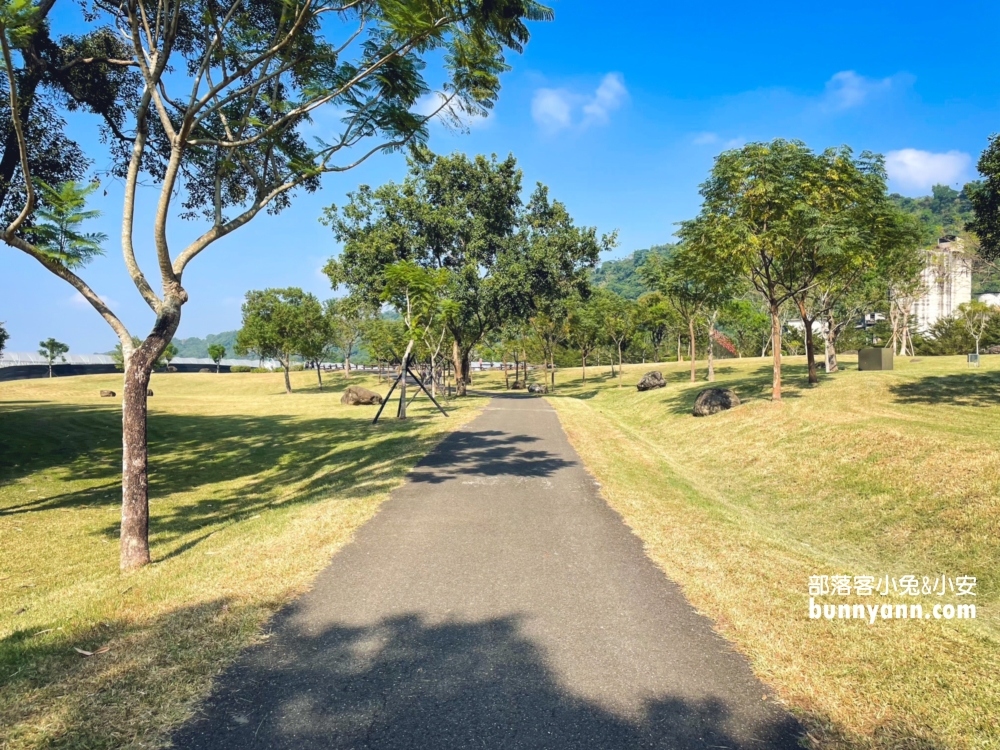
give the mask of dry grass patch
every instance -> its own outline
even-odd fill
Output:
[[[658,365],[669,381],[665,389],[638,394],[633,385],[651,366],[626,367],[624,389],[606,375],[583,382],[562,371],[557,395],[550,397],[574,445],[601,483],[606,497],[645,543],[648,553],[752,663],[755,670],[805,722],[816,747],[857,748],[1000,748],[1000,548],[1000,363],[987,356],[983,369],[969,371],[959,358],[928,358],[919,363],[900,362],[892,373],[863,373],[850,368],[824,380],[818,388],[806,388],[801,359],[790,361],[785,402],[767,401],[768,365],[764,360],[726,361],[719,366],[719,382],[738,391],[743,407],[700,420],[690,416],[690,406],[705,383],[689,384],[683,365]],[[818,574],[910,575],[975,575],[979,579],[976,621],[818,621],[808,619],[808,576]],[[940,599],[916,598],[928,608]]]
[[[470,420],[484,401],[472,397],[459,402],[448,421],[431,413],[426,399],[419,399],[405,424],[391,420],[369,427],[375,408],[341,406],[342,377],[331,377],[324,392],[317,391],[314,372],[292,373],[296,394],[284,396],[281,374],[166,374],[153,376],[150,425],[152,565],[128,576],[118,573],[120,406],[98,396],[100,388],[120,389],[120,376],[90,376],[0,383],[0,722],[0,746],[6,750],[34,748],[133,748],[162,746],[167,732],[187,717],[216,674],[261,633],[261,627],[279,607],[301,591],[399,483],[408,469],[449,431]],[[377,388],[373,378],[356,377],[349,382]]]

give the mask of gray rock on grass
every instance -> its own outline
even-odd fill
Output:
[[[694,416],[706,416],[730,409],[741,404],[738,396],[731,389],[715,388],[709,388],[699,393],[694,405],[692,412]]]
[[[665,387],[666,383],[660,371],[650,371],[643,376],[636,386],[639,392]]]
[[[534,383],[528,385],[527,390],[529,393],[536,394],[543,394],[547,392],[546,386],[542,384]]]
[[[341,398],[341,403],[348,405],[380,405],[383,399],[380,394],[359,386],[349,386],[344,392]]]

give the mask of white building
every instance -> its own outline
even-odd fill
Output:
[[[923,294],[914,301],[913,311],[917,332],[926,333],[939,319],[952,316],[961,304],[972,301],[972,276],[970,259],[965,255],[962,241],[951,234],[940,239],[936,248],[925,252],[926,263],[921,276],[921,287]]]
[[[992,293],[986,293],[978,296],[978,300],[983,303],[995,307],[1000,307],[1000,294]]]

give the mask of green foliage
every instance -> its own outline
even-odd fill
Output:
[[[207,352],[209,356],[217,365],[225,358],[227,351],[226,347],[220,344],[209,344],[207,348]]]
[[[251,372],[254,368],[247,366],[239,365],[235,365],[230,367],[230,373],[247,373]]]
[[[643,294],[653,291],[641,274],[640,269],[651,256],[669,256],[674,247],[673,243],[663,245],[655,245],[647,249],[640,249],[621,259],[604,261],[592,274],[591,281],[594,286],[604,288],[628,299],[639,299]]]
[[[980,253],[983,258],[990,260],[1000,259],[1000,134],[994,134],[989,140],[989,144],[982,154],[977,165],[983,180],[965,187],[970,194],[973,215],[966,225],[969,230],[976,233],[980,244]]]
[[[65,361],[65,355],[69,350],[69,346],[50,337],[49,339],[40,342],[39,354],[45,357],[50,367],[57,358]]]
[[[889,199],[905,213],[914,217],[918,220],[920,228],[919,242],[922,247],[933,247],[940,237],[949,234],[960,235],[964,233],[967,225],[973,218],[973,205],[970,194],[971,184],[961,191],[957,191],[947,185],[936,185],[932,187],[932,195],[915,198],[892,194]]]
[[[328,207],[323,220],[332,227],[336,239],[344,245],[340,258],[330,260],[325,269],[334,287],[343,284],[357,297],[371,304],[389,300],[401,314],[405,307],[405,288],[418,282],[434,286],[447,327],[465,363],[476,344],[511,320],[526,320],[563,297],[586,290],[587,272],[596,262],[600,251],[614,243],[614,236],[597,237],[595,228],[576,227],[562,203],[550,201],[546,187],[538,185],[525,206],[521,201],[521,174],[512,155],[501,162],[495,157],[435,156],[424,153],[409,160],[409,174],[402,185],[389,183],[374,190],[363,185],[342,209]],[[419,281],[417,267],[430,275]]]
[[[722,309],[719,320],[718,327],[734,344],[741,356],[760,356],[765,347],[771,331],[770,317],[760,304],[748,299],[740,298],[729,301]]]
[[[205,338],[191,337],[173,340],[178,348],[178,356],[182,357],[199,358],[211,357],[210,347],[214,345],[223,347],[228,352],[235,352],[235,342],[238,331],[234,330],[215,334],[209,334]]]
[[[243,324],[236,337],[236,352],[241,355],[252,353],[262,359],[277,359],[286,369],[290,368],[292,356],[298,353],[307,343],[308,338],[315,327],[324,325],[322,307],[314,295],[306,293],[298,288],[270,289],[248,291],[242,308]]]
[[[100,216],[100,211],[85,209],[88,197],[96,191],[99,186],[96,182],[82,187],[73,181],[67,181],[54,188],[44,183],[39,183],[43,202],[36,214],[36,223],[32,229],[32,236],[36,247],[50,258],[72,269],[83,266],[94,257],[105,253],[100,244],[107,240],[106,234],[98,233],[83,233],[79,230],[85,222]]]
[[[0,353],[1,355],[9,338],[9,334],[5,328],[3,322],[0,322]]]

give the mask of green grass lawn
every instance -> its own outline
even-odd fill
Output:
[[[756,672],[806,724],[815,747],[918,749],[1000,747],[1000,357],[986,357],[977,371],[957,357],[899,361],[893,372],[857,372],[855,359],[844,358],[845,370],[807,387],[803,357],[786,359],[785,401],[770,402],[770,362],[762,359],[718,362],[718,384],[733,388],[745,403],[737,409],[705,418],[691,417],[692,403],[706,382],[690,383],[685,364],[626,366],[622,389],[603,366],[582,383],[579,370],[558,372],[556,393],[549,397],[578,452],[599,481],[608,500],[645,544],[648,554],[737,648],[749,657]],[[978,579],[976,621],[817,621],[808,618],[808,577],[823,574],[894,576],[975,575]],[[668,386],[640,394],[633,386],[650,369],[663,370]],[[932,596],[913,599],[928,606],[943,600]],[[823,602],[857,602],[862,598],[829,598]]]
[[[284,396],[282,374],[154,374],[149,418],[152,564],[133,574],[119,574],[117,541],[120,498],[120,405],[97,395],[100,389],[120,390],[121,376],[88,376],[0,383],[0,748],[132,748],[161,746],[168,731],[185,719],[217,673],[244,647],[261,637],[261,627],[274,611],[306,587],[331,556],[376,509],[409,468],[450,430],[469,420],[484,402],[478,398],[463,399],[448,420],[433,414],[425,397],[417,399],[406,423],[388,419],[371,428],[375,407],[350,407],[339,404],[343,375],[328,377],[327,390],[318,392],[314,372],[292,373],[296,394]],[[375,387],[373,377],[352,377],[350,382]]]

